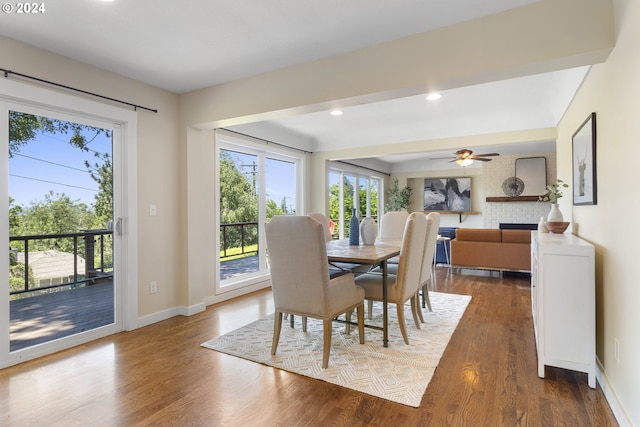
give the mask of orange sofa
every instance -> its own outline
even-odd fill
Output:
[[[531,271],[531,257],[530,253],[531,235],[531,230],[485,229],[460,228],[456,229],[456,238],[451,241],[451,266],[456,267],[463,267],[496,270],[521,271]]]

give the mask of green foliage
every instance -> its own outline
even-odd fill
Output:
[[[560,179],[557,179],[557,184],[551,184],[546,186],[547,191],[544,195],[539,197],[538,201],[548,201],[553,204],[557,203],[557,200],[563,196],[561,188],[567,188],[570,186]]]
[[[412,189],[407,185],[401,191],[399,188],[399,182],[397,177],[393,177],[391,188],[387,192],[387,198],[386,200],[385,209],[387,212],[394,211],[406,210],[409,206],[411,199],[412,193]]]
[[[89,171],[91,177],[99,186],[99,191],[95,196],[94,208],[96,216],[102,224],[100,228],[104,227],[106,223],[112,220],[113,216],[113,170],[111,158],[108,153],[96,153],[95,156],[100,159],[102,163],[97,162],[92,165],[85,161],[85,165]]]
[[[220,224],[230,224],[248,222],[255,222],[259,221],[257,190],[254,183],[239,169],[240,159],[230,151],[220,150]],[[242,230],[240,226],[226,227],[221,244],[228,248],[239,247],[242,243]],[[284,207],[285,201],[283,200],[280,207],[273,199],[267,199],[266,204],[266,215],[267,221],[276,215],[287,213]],[[244,245],[258,245],[258,226],[244,226]]]
[[[99,135],[103,133],[108,137],[112,134],[109,130],[66,121],[59,120],[13,111],[9,111],[9,158],[20,151],[20,147],[24,145],[35,138],[39,132],[50,133],[71,134],[69,141],[70,144],[83,150],[88,151],[87,145]],[[93,133],[93,138],[87,139],[83,134],[83,132]]]
[[[10,283],[10,292],[24,290],[25,288],[25,263],[16,263],[13,265],[11,265],[10,270],[9,285]],[[38,287],[38,282],[35,276],[31,267],[29,267],[29,288],[32,289]],[[12,299],[16,299],[16,297],[12,295]]]
[[[343,196],[344,218],[340,218],[340,191],[338,183],[333,185],[329,189],[330,196],[329,201],[329,211],[330,219],[344,221],[345,234],[349,236],[349,220],[351,216],[354,205],[353,197],[354,193],[354,188],[353,183],[344,176],[343,185]],[[366,214],[367,208],[366,189],[362,188],[359,191],[359,205],[357,208],[360,219]],[[378,218],[378,192],[372,189],[370,192],[370,213],[373,218]]]

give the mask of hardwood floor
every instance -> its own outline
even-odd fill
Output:
[[[547,367],[545,380],[537,377],[535,348],[530,307],[530,293],[528,277],[488,277],[482,273],[447,274],[447,268],[438,268],[434,291],[473,295],[473,299],[450,341],[419,408],[413,408],[247,361],[200,347],[201,343],[273,312],[270,291],[263,291],[208,308],[204,313],[189,317],[176,317],[135,331],[122,333],[62,352],[0,371],[0,425],[5,426],[383,426],[605,426],[617,424],[600,388],[590,389],[587,384],[587,374]]]

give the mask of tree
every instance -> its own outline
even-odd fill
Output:
[[[393,177],[391,188],[387,192],[387,202],[385,206],[386,211],[394,211],[405,210],[408,208],[412,194],[412,188],[407,185],[401,191],[399,188],[399,182],[397,177]]]
[[[99,191],[95,196],[95,200],[94,207],[96,216],[100,221],[103,228],[108,221],[112,220],[113,214],[113,169],[111,159],[108,153],[96,153],[95,156],[103,161],[102,165],[96,162],[91,166],[88,161],[85,161],[85,165],[89,171],[91,177],[99,186]]]
[[[96,221],[96,217],[86,204],[74,201],[64,194],[55,194],[51,190],[42,201],[32,202],[30,206],[22,209],[20,215],[16,217],[10,231],[10,236],[61,234],[75,233],[81,230],[93,228]],[[61,238],[52,242],[45,240],[36,240],[30,243],[29,251],[48,250],[52,249],[52,245],[58,250],[65,252],[73,253],[73,240]],[[13,210],[16,215],[21,210]],[[20,246],[16,241],[15,246]]]
[[[258,221],[258,199],[252,183],[242,171],[236,166],[240,162],[230,151],[220,150],[220,224],[228,224]],[[225,247],[237,247],[241,245],[242,237],[241,227],[226,227],[223,233]],[[245,228],[244,244],[257,244],[258,240],[257,227]]]
[[[19,152],[21,147],[36,137],[39,132],[68,134],[71,133],[69,143],[85,151],[88,151],[87,145],[103,132],[108,138],[111,134],[111,130],[65,121],[14,111],[9,111],[9,158]],[[94,135],[88,140],[83,134],[84,131]]]

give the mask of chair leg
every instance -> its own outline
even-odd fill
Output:
[[[373,301],[372,300],[368,300],[368,319],[371,320],[372,318],[373,305]]]
[[[404,304],[398,304],[396,305],[397,309],[397,314],[398,322],[400,327],[401,333],[406,344],[409,345],[409,341],[408,338],[405,324],[404,311]]]
[[[302,331],[306,333],[307,331],[307,318],[308,317],[304,316],[302,318]]]
[[[424,302],[425,301],[429,312],[433,312],[429,296],[428,285],[428,283],[422,287],[422,292]]]
[[[417,329],[420,329],[420,322],[418,314],[419,309],[419,305],[418,294],[416,293],[413,297],[412,295],[410,302],[413,319]]]
[[[323,355],[322,368],[325,369],[328,367],[328,363],[330,352],[331,347],[332,329],[332,319],[328,320],[323,320],[323,333],[324,337],[323,342]]]
[[[422,311],[420,304],[420,291],[418,291],[418,292],[416,295],[416,301],[415,305],[418,316],[421,323],[424,323],[424,319]]]
[[[282,324],[283,312],[275,312],[274,317],[274,326],[272,346],[271,355],[275,355],[277,348]]]
[[[345,322],[346,320],[345,327],[345,334],[349,335],[350,334],[351,324],[351,318],[353,310],[350,310],[345,313]]]
[[[359,340],[360,344],[364,344],[365,342],[364,327],[364,303],[357,307],[358,329],[359,336]]]

